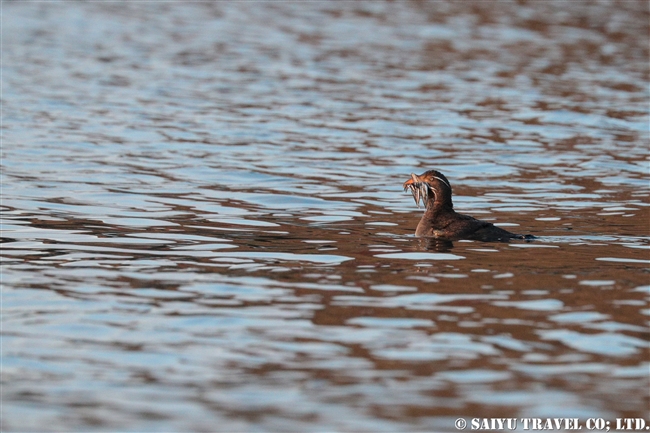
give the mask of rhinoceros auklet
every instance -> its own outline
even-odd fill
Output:
[[[405,191],[410,190],[418,206],[421,199],[426,209],[417,227],[415,235],[421,237],[428,237],[453,240],[458,239],[463,239],[483,241],[507,241],[513,239],[521,239],[532,240],[535,236],[514,234],[485,221],[478,220],[470,216],[457,213],[453,208],[452,197],[452,188],[447,178],[441,173],[435,170],[430,170],[418,176],[414,174],[403,185]]]

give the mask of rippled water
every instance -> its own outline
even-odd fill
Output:
[[[2,2],[2,238],[2,431],[453,431],[457,417],[649,417],[648,305],[649,289],[648,3],[628,2],[350,2],[84,3]],[[400,187],[409,175],[434,167],[453,182],[457,210],[541,238],[531,243],[434,242],[412,236],[421,213]]]

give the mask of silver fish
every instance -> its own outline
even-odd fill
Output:
[[[412,173],[411,176],[412,182],[404,188],[405,192],[409,190],[413,196],[416,205],[420,208],[420,199],[425,207],[428,200],[429,194],[429,190],[428,185],[420,180],[416,175]]]
[[[412,189],[412,193],[417,206],[420,207],[419,200],[420,202],[420,189],[415,186],[416,185],[411,185]]]
[[[420,189],[420,195],[422,199],[423,205],[425,207],[428,200],[428,187],[426,183],[422,183],[420,186],[419,191]]]

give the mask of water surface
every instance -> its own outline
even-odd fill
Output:
[[[644,2],[455,2],[348,2],[84,3],[2,2],[2,216],[2,430],[7,431],[452,431],[457,417],[601,417],[641,417],[649,420],[648,303],[649,296],[648,5]],[[456,210],[541,239],[528,243],[435,242],[413,237],[421,212],[400,186],[411,175],[432,168],[442,171],[452,182]]]

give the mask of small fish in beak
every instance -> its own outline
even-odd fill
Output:
[[[412,173],[410,179],[404,183],[404,191],[410,190],[413,196],[417,206],[420,207],[420,200],[422,200],[422,203],[425,207],[428,199],[428,185],[420,180],[416,174]]]

